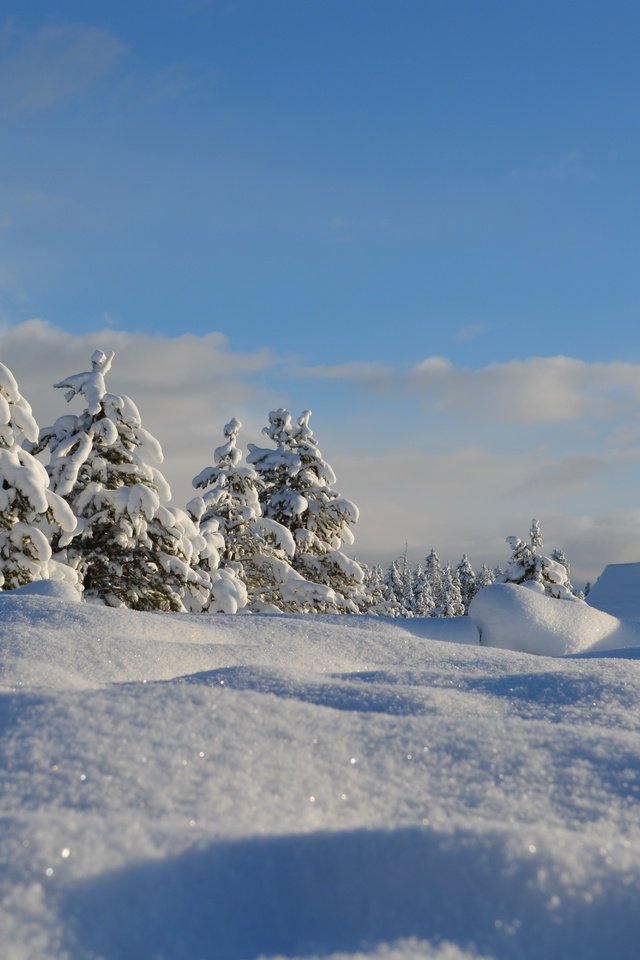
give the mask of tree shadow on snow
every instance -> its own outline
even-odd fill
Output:
[[[414,827],[390,831],[377,830],[247,839],[219,843],[169,859],[139,863],[76,885],[59,904],[67,933],[67,947],[74,960],[98,957],[108,960],[251,960],[262,955],[287,957],[355,951],[410,937],[436,942],[447,940],[505,960],[529,958],[594,960],[606,956],[635,960],[640,929],[636,887],[612,881],[605,891],[587,903],[582,892],[567,900],[560,888],[561,900],[550,906],[554,888],[540,889],[537,858],[524,854],[514,860],[501,833],[480,837],[467,831],[444,835]]]

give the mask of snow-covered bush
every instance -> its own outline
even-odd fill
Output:
[[[55,578],[74,582],[78,579],[74,572],[53,558],[49,539],[57,532],[72,533],[76,526],[75,518],[66,503],[49,488],[49,477],[44,467],[32,454],[23,448],[23,443],[36,441],[38,429],[29,404],[21,394],[14,376],[6,366],[0,363],[0,588],[11,589],[39,580]]]
[[[253,465],[261,478],[262,488],[260,495],[264,516],[280,523],[292,533],[296,545],[291,564],[305,579],[332,588],[335,597],[336,609],[343,612],[357,612],[365,604],[364,573],[361,566],[342,552],[342,547],[353,543],[352,527],[358,520],[357,506],[332,489],[337,477],[324,460],[309,426],[310,411],[304,410],[294,425],[289,410],[279,409],[269,414],[269,426],[262,431],[276,444],[275,448],[261,448],[249,443],[247,461]],[[325,609],[327,603],[323,600],[318,609]]]
[[[538,520],[534,518],[531,523],[529,543],[514,536],[507,537],[506,541],[511,547],[511,556],[506,570],[499,579],[505,583],[522,584],[547,595],[558,599],[573,600],[579,599],[573,594],[568,574],[568,564],[541,553],[543,543]]]
[[[50,427],[41,430],[37,443],[32,445],[33,452],[50,451],[48,471],[53,489],[66,500],[78,519],[77,533],[58,538],[56,545],[62,557],[79,572],[83,582],[85,599],[143,610],[170,610],[199,609],[210,592],[209,578],[192,564],[206,544],[186,512],[169,507],[170,489],[157,465],[164,459],[159,442],[143,428],[138,408],[129,397],[107,393],[104,379],[114,357],[97,350],[91,358],[91,370],[71,376],[56,384],[70,401],[79,395],[86,401],[82,414],[62,416]]]

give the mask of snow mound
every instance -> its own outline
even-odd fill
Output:
[[[461,644],[477,643],[477,630],[466,617],[455,622],[314,615],[311,619],[297,615],[254,615],[243,617],[135,612],[93,604],[59,602],[77,598],[75,591],[67,596],[68,585],[46,580],[13,591],[0,592],[0,688],[92,689],[114,683],[166,681],[199,672],[252,664],[263,667],[288,669],[291,660],[315,670],[319,657],[323,670],[353,673],[371,669],[371,664],[395,664],[400,657],[406,665],[422,665],[426,638]],[[309,640],[320,638],[323,650],[315,650]]]
[[[640,625],[623,621],[581,602],[569,602],[548,597],[534,590],[516,584],[492,584],[480,591],[471,603],[470,614],[479,631],[481,645],[550,656],[562,656],[596,651],[621,650],[640,647]]]
[[[611,564],[607,565],[589,593],[587,602],[592,607],[622,619],[640,620],[640,563],[627,563],[625,564]]]
[[[81,597],[79,591],[70,583],[59,580],[41,580],[34,581],[24,586],[11,591],[4,591],[0,592],[0,600],[4,599],[9,600],[25,596],[36,596],[56,599],[71,602],[81,602]]]

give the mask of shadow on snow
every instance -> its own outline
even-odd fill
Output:
[[[361,678],[356,674],[348,674],[345,678],[334,676],[327,680],[304,681],[297,676],[287,676],[284,672],[252,667],[225,667],[202,672],[163,682],[220,686],[235,690],[250,691],[296,700],[306,703],[346,711],[382,713],[397,716],[408,716],[429,713],[431,709],[427,698],[409,694],[404,690],[390,692],[388,688],[388,675],[382,675],[382,682],[376,687],[377,676],[373,683],[371,677],[367,677],[367,683],[356,682]]]
[[[220,843],[167,860],[147,861],[83,883],[68,892],[61,906],[71,954],[78,959],[97,955],[108,960],[248,960],[263,955],[292,956],[355,950],[410,937],[470,945],[497,958],[539,958],[562,960],[575,955],[584,960],[613,956],[618,960],[636,960],[640,923],[636,906],[638,878],[611,878],[597,894],[577,889],[567,896],[554,861],[545,861],[548,877],[542,885],[538,858],[523,852],[515,858],[504,835],[495,833],[483,837],[467,832],[441,834],[425,829],[405,828],[392,831],[377,830],[247,839]]]

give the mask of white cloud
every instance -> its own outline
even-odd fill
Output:
[[[613,416],[630,405],[637,406],[640,399],[640,365],[617,362],[591,364],[565,356],[531,358],[493,364],[478,369],[457,367],[441,357],[429,357],[417,365],[409,377],[409,386],[436,410],[454,413],[464,412],[469,418],[516,423],[566,423],[586,417],[605,419]]]
[[[395,375],[392,368],[380,362],[354,362],[329,365],[302,365],[294,366],[289,369],[289,375],[297,378],[333,381],[347,381],[355,385],[359,385],[376,392],[388,390],[394,383]]]
[[[506,535],[526,536],[532,516],[540,518],[546,547],[563,546],[572,563],[575,580],[594,579],[606,561],[640,560],[640,498],[636,498],[640,437],[636,425],[639,369],[631,364],[587,364],[566,358],[535,359],[488,367],[476,372],[458,369],[442,358],[429,358],[421,364],[412,388],[423,391],[426,378],[441,411],[428,417],[402,390],[401,380],[384,394],[353,389],[346,409],[342,390],[337,400],[336,382],[352,388],[394,378],[394,371],[381,364],[355,363],[310,367],[304,375],[313,380],[316,435],[321,449],[337,473],[337,490],[357,503],[362,516],[356,531],[355,554],[368,561],[387,563],[409,543],[411,557],[417,559],[434,546],[443,558],[456,561],[466,551],[474,564],[507,562]],[[192,497],[191,478],[210,462],[224,423],[236,415],[243,421],[242,442],[262,442],[260,433],[270,409],[287,405],[294,413],[305,405],[307,390],[300,366],[269,352],[237,353],[221,333],[165,337],[109,329],[75,336],[38,319],[0,329],[0,359],[12,369],[41,426],[78,407],[78,402],[68,405],[51,384],[86,367],[95,348],[117,351],[107,388],[130,395],[140,408],[145,426],[160,439],[165,455],[164,470],[179,505]],[[537,390],[547,389],[557,402],[570,403],[571,422],[547,418],[540,427],[517,393],[520,389],[531,403]],[[515,431],[491,421],[491,410],[507,419],[515,417],[514,411],[525,411]],[[590,419],[594,411],[610,417],[592,432]],[[478,430],[478,411],[488,423]],[[603,439],[603,426],[611,435]]]
[[[417,365],[414,372],[415,376],[428,378],[431,374],[437,376],[450,373],[455,370],[454,365],[447,359],[443,357],[434,355],[426,358]]]
[[[587,483],[599,472],[605,469],[611,461],[618,458],[614,455],[601,455],[581,453],[574,453],[540,460],[537,455],[526,477],[510,492],[537,495],[544,489],[546,498],[573,492]]]
[[[558,455],[543,457],[538,450],[517,455],[474,447],[466,447],[439,454],[429,454],[407,449],[401,453],[380,451],[377,455],[344,452],[333,460],[341,492],[354,497],[362,512],[355,545],[357,555],[368,562],[389,561],[408,545],[410,558],[415,562],[434,547],[442,558],[455,562],[466,552],[474,564],[506,565],[509,551],[504,539],[511,534],[526,538],[532,517],[540,518],[546,550],[562,547],[571,561],[573,576],[579,582],[595,578],[606,563],[640,560],[640,509],[628,508],[612,513],[611,501],[591,485],[594,478],[606,485],[609,467],[609,456],[581,458]],[[574,515],[570,507],[585,488],[593,513]]]
[[[626,508],[618,510],[607,510],[594,516],[584,515],[550,515],[547,519],[547,528],[553,529],[556,542],[562,546],[571,563],[571,573],[576,581],[594,580],[608,563],[640,562],[640,508]]]
[[[15,112],[44,110],[62,100],[81,93],[111,71],[127,50],[126,46],[110,32],[102,28],[80,25],[47,25],[30,34],[14,35],[5,30],[5,45],[11,52],[0,61],[0,111],[5,114]]]

